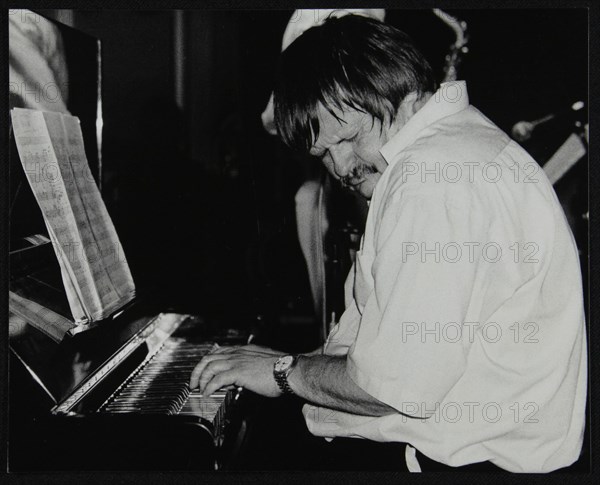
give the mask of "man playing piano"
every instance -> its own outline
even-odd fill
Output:
[[[486,463],[492,468],[518,472],[547,472],[566,467],[578,459],[582,445],[587,384],[586,339],[578,250],[549,181],[531,157],[475,108],[470,106],[465,82],[435,84],[430,66],[403,33],[377,20],[351,15],[328,21],[305,32],[285,50],[275,97],[276,125],[285,143],[320,158],[331,174],[345,186],[371,201],[361,248],[346,283],[346,310],[323,347],[309,354],[292,356],[259,346],[225,347],[203,358],[190,377],[190,386],[208,394],[230,383],[273,398],[289,392],[306,401],[303,412],[310,433],[327,438],[360,438],[402,447],[409,471]]]

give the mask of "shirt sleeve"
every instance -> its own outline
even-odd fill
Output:
[[[357,337],[348,354],[348,374],[359,386],[372,396],[406,414],[420,416],[422,410],[432,410],[444,397],[465,371],[469,340],[461,338],[470,323],[465,321],[478,273],[482,271],[480,244],[484,241],[487,226],[482,208],[469,193],[449,193],[432,190],[424,191],[421,187],[393,195],[384,210],[374,237],[371,273],[373,277],[373,289],[365,303]],[[359,254],[358,258],[367,258],[367,254]]]

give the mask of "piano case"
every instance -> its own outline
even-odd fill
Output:
[[[9,437],[9,467],[10,471],[167,470],[211,470],[231,467],[243,440],[245,425],[242,402],[245,396],[234,388],[223,391],[206,406],[196,395],[197,407],[191,411],[185,403],[194,397],[187,388],[189,373],[199,358],[190,359],[184,368],[167,354],[174,345],[197,349],[198,356],[211,347],[210,342],[223,340],[208,336],[206,326],[199,318],[173,313],[157,313],[155,308],[138,300],[119,315],[89,330],[64,339],[59,343],[26,322],[10,338]],[[162,374],[174,376],[171,382],[163,378],[162,389],[157,385],[137,397],[138,409],[118,408],[119,396],[158,361]],[[149,406],[148,401],[156,400],[160,397],[160,406]],[[238,341],[229,339],[225,343],[244,343],[241,336]]]

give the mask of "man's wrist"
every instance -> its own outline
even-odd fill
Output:
[[[283,395],[291,395],[295,394],[294,390],[290,387],[288,379],[289,376],[293,371],[297,365],[299,357],[298,355],[285,355],[278,358],[273,365],[273,376],[280,390]]]

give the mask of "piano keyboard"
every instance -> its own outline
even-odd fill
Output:
[[[235,398],[237,391],[231,387],[222,389],[209,396],[201,396],[198,390],[190,391],[188,384],[191,373],[196,365],[214,346],[209,343],[192,343],[182,339],[172,337],[167,339],[159,350],[142,363],[139,367],[100,407],[99,412],[106,413],[127,413],[181,415],[196,416],[210,422],[215,442],[220,441],[225,422],[225,414],[231,401]]]

